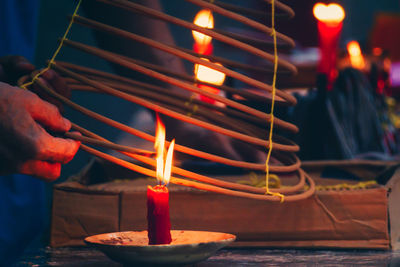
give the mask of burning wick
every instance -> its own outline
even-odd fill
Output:
[[[157,122],[155,143],[157,168],[156,169],[156,177],[159,184],[153,187],[148,186],[147,191],[147,210],[148,232],[149,245],[170,244],[172,240],[170,231],[171,227],[169,211],[169,192],[167,186],[169,182],[171,175],[173,152],[175,140],[172,140],[168,149],[166,156],[164,152],[165,146],[165,127],[157,115]]]
[[[321,57],[318,68],[318,72],[326,75],[328,83],[327,86],[328,90],[332,89],[332,85],[337,73],[336,68],[336,56],[339,38],[343,25],[342,21],[345,17],[345,12],[343,8],[339,5],[334,3],[327,5],[320,3],[315,4],[313,9],[313,13],[318,22],[319,46],[321,54]]]

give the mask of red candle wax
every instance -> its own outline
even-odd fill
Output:
[[[157,185],[153,187],[148,186],[147,191],[147,211],[148,231],[149,245],[167,244],[171,244],[171,235],[170,231],[171,227],[169,211],[169,195],[168,188],[163,185]]]
[[[320,46],[321,57],[318,68],[318,73],[323,73],[327,75],[328,85],[329,91],[332,87],[332,84],[335,78],[337,73],[336,66],[336,62],[338,43],[343,24],[342,22],[336,23],[329,23],[321,21],[318,21],[319,42]]]
[[[206,55],[212,55],[213,51],[213,46],[211,42],[207,44],[204,44],[195,42],[193,46],[194,53],[195,52],[199,54]]]
[[[219,89],[206,85],[202,84],[197,84],[197,87],[211,93],[215,94],[219,94]],[[217,102],[213,99],[202,95],[200,95],[200,99],[205,102],[212,104],[214,104]]]

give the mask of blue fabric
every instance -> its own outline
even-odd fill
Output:
[[[0,266],[7,266],[12,263],[35,238],[42,233],[45,220],[46,207],[44,182],[38,180],[32,177],[24,175],[11,175],[0,177]],[[40,0],[0,0],[0,56],[11,55],[21,55],[32,61],[34,56],[39,8],[39,4]],[[0,142],[7,142],[7,140],[0,140]]]
[[[39,4],[40,0],[0,0],[0,56],[11,55],[21,55],[27,58],[28,60],[33,61],[36,39],[37,24],[39,9]]]
[[[42,232],[45,221],[45,191],[44,182],[32,177],[24,175],[10,175],[0,177],[0,258],[2,261],[0,265],[11,262],[18,257],[34,238]]]

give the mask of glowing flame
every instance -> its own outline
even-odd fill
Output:
[[[165,137],[165,127],[157,114],[157,118],[156,135],[155,140],[154,147],[156,151],[156,162],[157,166],[156,171],[156,177],[159,182],[163,182],[164,159],[164,155]]]
[[[316,19],[323,22],[330,23],[340,23],[345,17],[345,12],[343,8],[339,5],[335,3],[332,3],[328,5],[326,5],[322,3],[318,3],[316,4],[315,4],[313,9],[313,13]]]
[[[157,126],[156,127],[156,135],[155,140],[154,147],[156,151],[156,175],[157,181],[161,184],[169,185],[168,184],[171,176],[172,162],[175,140],[171,141],[166,157],[164,152],[165,148],[165,127],[157,114],[156,119]]]
[[[165,162],[164,179],[164,183],[167,184],[169,183],[171,175],[172,164],[174,147],[175,143],[175,139],[173,139],[170,144],[168,150]]]
[[[219,86],[223,84],[226,76],[224,73],[199,64],[195,64],[195,67],[194,72],[196,76],[196,80],[209,83]],[[220,63],[214,63],[217,65],[222,66]],[[205,60],[209,61],[208,59],[202,58]]]
[[[356,41],[352,41],[347,44],[347,49],[349,56],[351,64],[354,68],[360,69],[364,69],[365,65],[365,61],[363,56],[361,50],[359,43]]]
[[[212,29],[214,28],[214,19],[211,11],[209,10],[204,9],[200,11],[199,11],[195,17],[194,21],[193,23],[198,26],[205,28]],[[211,42],[212,38],[212,37],[209,36],[196,31],[192,31],[193,39],[194,37],[195,42],[203,45],[207,45]]]

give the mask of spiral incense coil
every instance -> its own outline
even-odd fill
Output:
[[[293,173],[299,178],[297,184],[268,190],[275,193],[286,194],[285,201],[294,201],[303,199],[313,194],[315,187],[314,182],[300,167],[301,163],[295,153],[300,149],[295,143],[274,133],[272,139],[266,140],[273,125],[282,131],[298,132],[298,128],[292,124],[242,103],[201,89],[200,84],[208,85],[240,97],[246,101],[261,101],[282,106],[294,106],[297,99],[287,92],[275,88],[271,85],[246,75],[241,71],[268,74],[276,74],[272,67],[276,61],[279,74],[297,74],[297,68],[288,61],[258,47],[263,46],[271,48],[287,49],[294,46],[294,41],[289,37],[251,18],[265,18],[272,15],[267,12],[245,8],[223,1],[185,0],[195,5],[240,23],[268,36],[274,34],[278,40],[273,42],[266,40],[262,40],[219,29],[209,29],[134,2],[123,0],[95,0],[122,10],[145,16],[201,33],[241,51],[251,54],[265,61],[265,68],[231,60],[219,55],[202,55],[188,49],[170,45],[138,34],[74,14],[70,18],[70,25],[75,24],[146,45],[192,63],[202,65],[225,74],[225,75],[266,93],[260,94],[223,85],[218,86],[197,80],[194,76],[182,73],[154,64],[108,51],[65,38],[70,28],[61,40],[61,46],[68,46],[179,88],[183,91],[197,94],[224,104],[224,106],[214,105],[160,86],[101,71],[67,62],[55,61],[55,55],[47,65],[65,78],[70,88],[75,91],[88,91],[115,96],[184,122],[189,123],[249,144],[260,151],[273,146],[272,156],[277,160],[278,164],[268,164],[270,173],[282,174]],[[149,166],[148,168],[139,166],[96,150],[86,145],[81,145],[82,150],[145,175],[156,177],[152,168],[157,165],[152,152],[116,144],[74,123],[72,129],[80,132],[82,136],[67,132],[66,137],[82,141],[83,143],[113,149]],[[170,182],[209,191],[235,196],[272,201],[283,200],[277,195],[265,195],[265,189],[226,181],[205,176],[182,168],[178,164],[172,168],[173,177]],[[87,116],[125,132],[151,142],[155,140],[154,136],[125,125],[77,104],[54,91],[38,78],[42,73],[34,73],[29,77],[25,77],[19,81],[21,85],[31,79],[32,83],[63,103]],[[174,150],[206,160],[250,170],[266,171],[266,164],[235,160],[185,146],[176,144]],[[280,18],[290,18],[294,16],[293,9],[277,0],[259,0],[267,6],[272,4],[277,11],[273,14]],[[271,128],[266,125],[272,121]],[[309,185],[305,191],[306,182]]]

